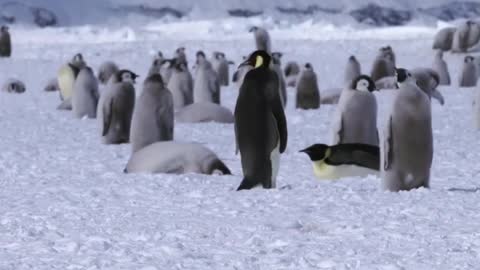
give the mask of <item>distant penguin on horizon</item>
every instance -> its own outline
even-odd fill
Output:
[[[80,71],[76,80],[75,79],[74,88],[72,99],[72,111],[75,118],[81,118],[85,117],[92,118],[96,118],[97,107],[99,98],[98,83],[93,71],[90,67],[83,67]]]
[[[259,185],[267,189],[276,188],[276,178],[278,173],[280,162],[280,154],[284,152],[287,146],[287,123],[279,92],[279,82],[275,72],[270,68],[271,56],[265,51],[261,50],[257,50],[250,55],[242,65],[249,65],[253,67],[246,75],[243,81],[237,100],[234,113],[235,119],[235,135],[237,148],[240,153],[243,174],[244,178],[237,190],[251,189]]]
[[[320,93],[318,85],[317,76],[310,63],[306,63],[304,68],[301,72],[297,83],[296,104],[296,109],[318,109],[320,106]]]
[[[130,131],[130,140],[132,147],[132,154],[139,150],[150,144],[161,141],[171,141],[174,137],[174,112],[173,99],[172,95],[165,85],[160,74],[153,74],[146,79],[143,85],[143,90],[136,102],[133,113]]]
[[[8,26],[3,25],[1,26],[0,27],[0,58],[3,57],[11,57],[12,52],[12,48],[11,37],[10,35]]]
[[[256,50],[263,50],[270,54],[272,53],[272,48],[270,36],[267,30],[263,28],[256,26],[254,26],[249,29],[249,32],[253,33],[254,35],[255,42],[256,46]]]

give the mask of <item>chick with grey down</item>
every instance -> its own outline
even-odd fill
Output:
[[[173,60],[169,60],[172,71],[170,79],[167,88],[171,91],[173,98],[174,109],[178,110],[188,105],[193,103],[193,82],[191,76],[185,63],[180,62],[176,59],[171,59]]]
[[[85,117],[92,118],[96,118],[96,114],[99,97],[98,82],[94,74],[92,69],[89,67],[83,67],[80,71],[74,84],[74,88],[72,98],[72,111],[75,118],[81,118]]]
[[[346,85],[349,86],[352,82],[356,78],[361,75],[361,66],[360,64],[354,55],[351,55],[348,59],[348,61],[345,69],[344,80]]]
[[[375,82],[381,79],[386,77],[395,76],[395,71],[396,59],[393,50],[390,46],[380,48],[377,56],[374,61],[371,73],[371,79]]]
[[[443,58],[443,51],[440,50],[439,49],[435,55],[434,60],[432,66],[433,70],[438,74],[439,80],[439,85],[449,85],[451,84],[451,80],[446,61]]]
[[[193,90],[195,103],[202,102],[210,102],[220,104],[220,86],[218,78],[216,73],[213,69],[212,65],[206,58],[205,54],[202,51],[198,51],[196,57],[197,57],[196,64],[195,77]]]
[[[228,86],[229,84],[229,65],[234,63],[227,60],[225,54],[221,52],[214,52],[213,55],[211,63],[218,76],[218,79],[221,86]]]
[[[97,74],[98,79],[101,84],[106,85],[108,82],[111,76],[118,72],[119,70],[118,66],[112,61],[106,61],[101,64],[98,71],[98,76]]]
[[[288,87],[296,87],[297,81],[301,71],[300,67],[298,63],[294,61],[289,61],[285,66],[284,70],[285,80]]]
[[[459,82],[459,86],[462,87],[475,87],[477,84],[478,77],[477,76],[477,68],[473,56],[465,56],[461,74],[460,75]]]
[[[296,102],[296,109],[318,109],[320,106],[320,92],[318,87],[317,76],[310,63],[307,63],[304,68],[300,74],[297,85]]]
[[[132,147],[132,154],[148,145],[156,142],[173,140],[174,134],[174,113],[173,98],[170,92],[165,86],[160,74],[153,74],[146,79],[143,86],[143,90],[136,102],[136,105],[133,112],[130,134],[130,140]]]

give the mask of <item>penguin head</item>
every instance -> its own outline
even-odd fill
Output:
[[[376,90],[378,90],[374,82],[369,76],[365,75],[360,75],[352,81],[351,88],[350,86],[351,89],[363,92],[372,92]]]
[[[271,60],[271,57],[266,51],[262,50],[257,50],[252,53],[242,64],[240,64],[238,68],[242,67],[243,66],[250,66],[256,69],[259,68],[269,68]]]
[[[329,146],[324,144],[315,144],[313,145],[300,151],[300,152],[305,153],[310,157],[311,161],[322,161],[329,157],[331,154],[331,150]]]
[[[259,29],[258,28],[257,26],[254,26],[250,28],[249,31],[250,32],[255,32]]]
[[[140,76],[138,76],[138,75],[129,70],[121,70],[116,73],[116,78],[118,82],[129,82],[133,84],[135,84],[135,79]]]
[[[72,59],[72,62],[79,62],[84,61],[83,56],[81,53],[77,53],[77,55],[76,53]]]
[[[349,58],[349,61],[354,62],[358,61],[357,60],[355,56],[353,55],[352,54]]]
[[[470,56],[466,56],[464,59],[464,62],[467,63],[473,62],[474,61],[474,57],[469,55]]]
[[[273,65],[274,64],[281,64],[281,59],[283,55],[281,52],[274,52],[273,51],[271,59],[272,58]]]
[[[410,71],[407,70],[402,68],[398,68],[400,69],[396,69],[396,77],[397,83],[401,84],[410,81],[415,80],[413,76]]]
[[[306,63],[305,65],[305,69],[312,70],[313,70],[313,68],[311,64],[310,63]]]

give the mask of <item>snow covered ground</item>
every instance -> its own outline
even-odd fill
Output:
[[[178,124],[175,128],[175,140],[200,142],[215,151],[232,170],[234,176],[170,175],[126,175],[122,173],[130,152],[129,145],[107,146],[100,144],[100,132],[95,120],[75,120],[69,112],[57,111],[58,93],[43,93],[45,82],[55,75],[60,65],[81,51],[90,65],[96,69],[103,60],[113,60],[145,77],[153,54],[159,49],[169,56],[177,46],[185,46],[192,62],[195,51],[201,49],[208,53],[221,49],[236,63],[254,49],[251,35],[235,32],[243,27],[234,24],[221,35],[207,27],[194,28],[191,24],[179,29],[179,35],[163,29],[161,25],[146,27],[142,30],[89,28],[68,28],[39,30],[14,28],[12,32],[16,45],[11,59],[0,59],[0,83],[11,77],[21,78],[28,86],[24,95],[0,94],[0,269],[223,269],[383,269],[477,269],[480,255],[480,203],[479,188],[480,133],[473,128],[472,89],[460,89],[456,86],[441,88],[446,100],[445,107],[432,101],[435,151],[430,190],[393,193],[379,191],[380,179],[375,177],[346,179],[335,182],[319,182],[314,178],[308,156],[297,152],[314,143],[327,142],[330,122],[335,107],[326,105],[315,111],[294,110],[294,91],[290,88],[287,115],[290,136],[287,150],[282,160],[277,189],[235,192],[242,178],[239,156],[234,156],[234,125],[212,124]],[[354,53],[362,63],[364,72],[368,73],[377,48],[389,44],[396,50],[399,67],[430,66],[433,56],[431,46],[434,28],[389,28],[382,30],[353,31],[346,28],[319,28],[304,26],[302,33],[281,29],[272,31],[275,49],[285,53],[284,63],[291,59],[304,63],[310,61],[318,74],[321,90],[341,86],[344,66],[349,55]],[[238,90],[233,85],[222,90],[222,103],[233,110]],[[383,122],[393,92],[378,93],[379,117]],[[454,82],[458,78],[462,62],[462,56],[446,54]]]

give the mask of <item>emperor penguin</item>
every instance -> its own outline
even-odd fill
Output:
[[[156,142],[147,146],[132,154],[124,171],[126,173],[147,173],[156,174],[160,173],[171,174],[185,174],[190,173],[207,174],[230,175],[231,173],[227,166],[223,163],[213,151],[197,143],[184,143],[169,141],[163,141],[161,142]]]
[[[130,133],[131,121],[135,103],[135,91],[134,87],[135,79],[139,76],[128,70],[120,70],[114,75],[113,75],[108,83],[104,93],[102,93],[98,107],[99,112],[97,113],[101,127],[102,142],[105,144],[115,144],[128,143],[130,139]]]
[[[166,59],[163,57],[163,53],[159,51],[155,56],[153,60],[150,68],[148,72],[148,76],[152,75],[156,73],[161,75],[162,77],[163,82],[167,85],[170,79],[172,72],[173,69],[171,65],[171,60]]]
[[[452,44],[452,52],[459,53],[466,53],[469,47],[469,41],[470,23],[466,22],[465,22],[458,26],[454,34]]]
[[[0,26],[0,57],[10,57],[12,52],[11,38],[10,35],[8,26],[2,25],[4,26]]]
[[[251,69],[253,69],[252,67],[248,65],[243,65],[245,66],[239,66],[233,75],[232,82],[236,84],[238,87],[239,89],[242,84],[245,76]],[[245,56],[243,56],[243,61],[244,61],[248,58]]]
[[[257,50],[263,50],[270,54],[272,53],[271,41],[270,36],[267,30],[263,28],[255,26],[254,26],[249,29],[249,32],[253,33]]]
[[[143,90],[136,103],[133,114],[130,132],[130,139],[132,147],[132,154],[148,145],[160,141],[169,141],[173,140],[174,132],[174,111],[172,94],[165,86],[160,74],[153,74],[146,79],[143,86]]]
[[[118,66],[113,62],[111,61],[106,61],[101,64],[98,71],[98,80],[101,84],[106,85],[109,80],[111,76],[118,72],[119,70]]]
[[[191,104],[182,108],[175,114],[175,118],[177,122],[184,123],[201,123],[210,122],[225,123],[225,124],[234,122],[234,118],[233,114],[230,109],[226,108],[214,103],[206,102],[198,103]]]
[[[74,83],[74,87],[72,99],[72,108],[73,114],[75,118],[81,118],[85,117],[92,118],[96,118],[96,114],[99,97],[98,82],[91,68],[89,67],[83,67],[80,71],[78,76]]]
[[[310,63],[307,63],[301,73],[297,85],[296,104],[296,108],[305,109],[318,109],[320,106],[320,94],[317,80],[317,76]]]
[[[234,112],[235,120],[235,131],[237,147],[240,153],[243,173],[244,177],[240,185],[237,190],[250,189],[262,184],[263,188],[275,188],[280,161],[280,154],[284,152],[287,146],[287,123],[278,89],[279,85],[279,81],[275,71],[270,68],[271,57],[265,50],[257,50],[251,54],[248,58],[242,65],[249,65],[254,68],[248,72],[245,77],[238,96]]]
[[[382,182],[383,189],[390,191],[394,191],[409,190],[422,187],[429,188],[430,173],[433,157],[433,137],[430,100],[427,95],[418,87],[415,79],[409,71],[404,69],[397,69],[397,80],[399,88],[393,104],[393,109],[389,117],[384,138],[382,145],[382,165],[383,169]]]
[[[354,55],[353,55],[348,58],[348,61],[346,67],[344,76],[345,80],[344,81],[347,86],[351,85],[352,81],[357,78],[361,75],[361,66],[360,64]]]
[[[379,53],[374,61],[371,73],[371,79],[375,82],[385,77],[394,76],[395,72],[395,56],[390,46],[380,48]]]
[[[478,43],[480,40],[480,24],[477,22],[469,20],[468,22],[467,20],[467,24],[469,24],[468,43],[468,47],[471,48],[478,44]]]
[[[74,56],[70,62],[61,67],[58,73],[58,77],[57,78],[60,90],[60,96],[63,103],[59,106],[71,109],[71,100],[73,93],[73,89],[75,81],[81,69],[87,66],[83,58],[82,54],[79,53]]]
[[[299,151],[308,155],[313,163],[313,170],[316,177],[321,180],[336,180],[347,177],[365,177],[369,175],[379,175],[380,167],[380,148],[376,146],[364,144],[339,144],[331,146],[323,144],[315,144],[301,151]]]
[[[437,88],[439,84],[440,78],[437,72],[430,68],[416,68],[409,71],[415,79],[419,88],[427,94],[429,98],[433,98],[437,99],[442,106],[445,103],[443,95],[439,92]]]
[[[439,49],[435,55],[432,67],[437,73],[439,77],[439,85],[450,85],[451,83],[450,75],[448,70],[448,66],[446,62],[443,58],[443,51]]]
[[[214,70],[211,63],[207,60],[205,54],[200,50],[197,54],[196,71],[193,90],[195,103],[200,102],[210,102],[220,104],[220,86],[217,74]]]
[[[17,79],[8,79],[4,84],[2,88],[3,91],[9,93],[15,93],[20,94],[25,92],[26,91],[26,87],[24,83],[21,81]]]
[[[183,63],[187,65],[186,48],[184,47],[180,47],[175,50],[174,56],[176,59],[178,63]]]
[[[296,87],[298,77],[301,71],[300,67],[298,63],[294,61],[290,61],[285,65],[284,72],[286,83],[288,87]]]
[[[282,103],[284,107],[286,107],[287,101],[286,83],[283,74],[281,64],[282,53],[276,52],[275,52],[271,54],[272,63],[271,61],[271,67],[277,74],[278,79],[279,77],[279,90]]]
[[[221,86],[228,86],[229,84],[229,62],[226,58],[224,53],[220,52],[214,52],[213,55],[212,61],[212,65],[218,76],[218,79]]]
[[[474,57],[472,56],[467,56],[464,58],[464,62],[462,71],[459,82],[460,87],[475,87],[477,84],[477,78],[478,80],[476,66],[474,61]]]
[[[453,41],[453,38],[456,31],[456,27],[446,27],[448,28],[444,28],[437,32],[435,36],[433,45],[433,49],[443,51],[447,51],[451,50]]]
[[[174,59],[169,62],[172,67],[172,74],[167,87],[171,92],[173,97],[174,110],[178,110],[183,107],[193,103],[193,87],[189,72],[187,67],[185,63],[181,63]]]
[[[341,94],[339,102],[337,106],[334,119],[332,124],[333,136],[333,144],[358,143],[379,146],[379,139],[377,127],[377,102],[373,92],[377,90],[375,84],[371,78],[366,75],[360,75],[351,82],[350,86],[344,89]]]

